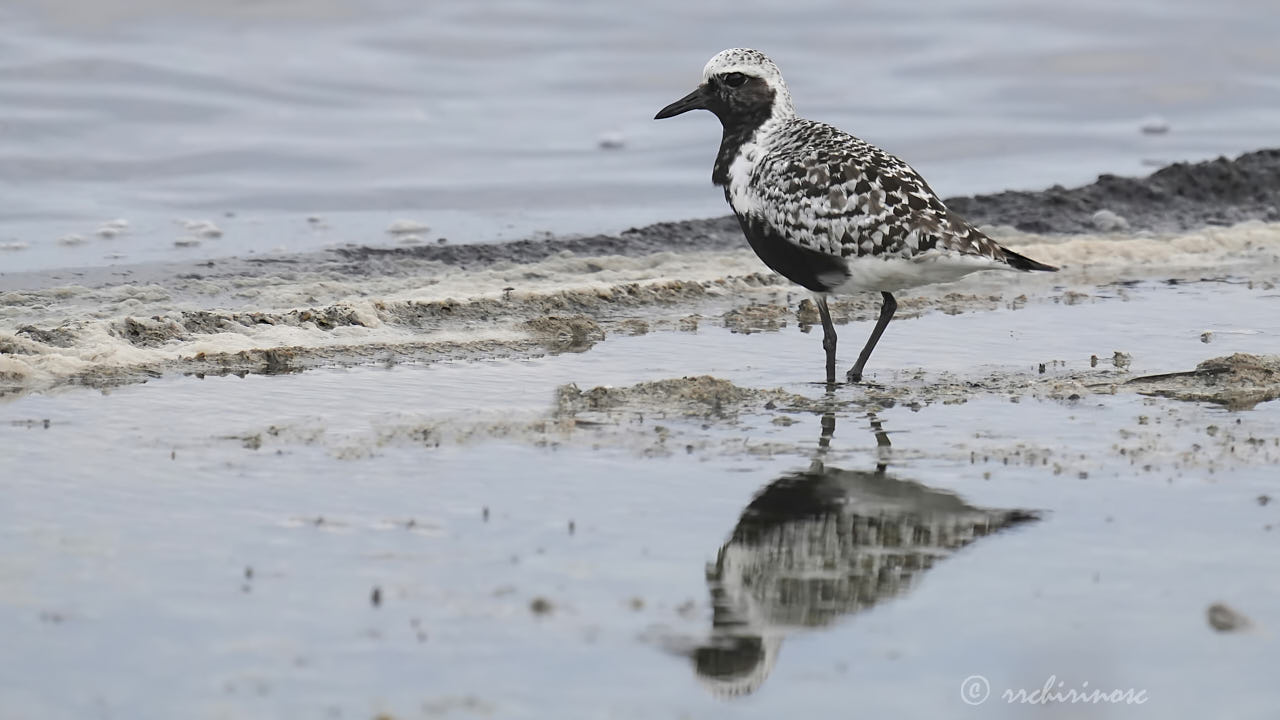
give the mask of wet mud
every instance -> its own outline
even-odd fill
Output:
[[[576,416],[588,413],[616,413],[624,410],[631,413],[650,411],[698,416],[725,416],[745,409],[772,410],[781,405],[791,409],[812,409],[814,401],[781,389],[760,389],[741,387],[727,380],[708,376],[698,376],[641,383],[626,387],[594,387],[584,392],[573,385],[562,386],[557,390],[555,412],[559,416]]]
[[[1214,358],[1204,361],[1192,371],[1159,374],[1127,380],[1123,386],[1139,393],[1187,401],[1219,403],[1232,410],[1250,409],[1260,403],[1280,398],[1280,356],[1260,356],[1238,353],[1230,356]]]
[[[1178,231],[1209,225],[1229,225],[1250,220],[1280,221],[1280,149],[1266,149],[1240,155],[1235,159],[1222,158],[1198,163],[1174,163],[1144,178],[1133,178],[1103,175],[1090,185],[1069,189],[1057,186],[1041,191],[1008,191],[995,194],[946,199],[948,207],[975,223],[1013,226],[1019,230],[1038,233],[1066,233],[1131,230]]]

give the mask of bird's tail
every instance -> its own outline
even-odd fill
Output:
[[[1036,271],[1057,272],[1058,268],[1031,259],[1027,257],[1003,247],[1001,247],[1006,261],[1011,268],[1023,271]]]

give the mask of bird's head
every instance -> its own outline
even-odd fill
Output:
[[[659,111],[654,119],[666,119],[698,108],[712,111],[726,127],[745,121],[761,122],[769,117],[783,118],[795,115],[791,99],[779,69],[767,56],[755,49],[735,48],[722,51],[713,57],[704,68],[702,82],[694,91]]]

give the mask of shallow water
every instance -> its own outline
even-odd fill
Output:
[[[748,387],[780,387],[821,402],[818,338],[794,330],[742,334],[705,324],[697,331],[610,338],[587,352],[534,359],[317,371],[276,377],[167,378],[101,393],[79,389],[24,397],[0,406],[0,473],[7,490],[0,516],[0,632],[24,653],[0,655],[0,698],[19,716],[328,716],[673,717],[861,711],[942,716],[966,711],[960,683],[983,674],[993,691],[983,715],[1023,717],[1028,709],[999,699],[1005,689],[1035,690],[1052,676],[1069,686],[1145,689],[1147,704],[1096,709],[1141,717],[1267,717],[1274,705],[1276,526],[1274,466],[1280,461],[1280,403],[1240,412],[1121,393],[1062,402],[976,393],[964,403],[879,407],[833,402],[829,413],[750,406],[705,414],[661,406],[582,416],[577,426],[546,428],[556,384],[617,385],[707,372]],[[1275,347],[1274,291],[1219,283],[1135,286],[1074,305],[1033,303],[1023,309],[899,320],[874,358],[876,383],[928,386],[947,374],[1023,373],[1030,383],[1042,361],[1055,373],[1094,372],[1101,379],[1127,376],[1104,362],[1112,349],[1132,352],[1132,374],[1184,368],[1205,357]],[[871,517],[954,518],[955,494],[972,508],[1023,509],[1040,516],[954,551],[925,544],[926,568],[888,576],[849,600],[837,579],[891,548],[815,549],[804,539],[874,502]],[[816,467],[842,503],[776,505],[784,539],[776,549],[746,545],[730,552],[747,575],[706,576],[755,494]],[[1219,635],[1206,622],[1207,607],[1221,600],[1250,617],[1253,630]],[[722,648],[717,668],[747,667],[746,681],[695,672],[697,648]],[[749,603],[751,579],[773,577],[785,591],[772,603]],[[1212,313],[1211,296],[1238,309],[1229,320]],[[795,576],[788,568],[806,557],[819,565]],[[842,337],[857,338],[866,325],[846,325]]]
[[[1233,154],[1277,143],[1280,55],[1272,49],[1277,7],[1263,0],[1212,3],[1016,1],[872,3],[852,13],[842,4],[813,0],[773,7],[737,3],[598,5],[562,2],[420,3],[397,0],[217,4],[139,0],[17,0],[0,8],[0,232],[0,272],[303,250],[348,243],[482,241],[525,236],[533,231],[609,232],[651,221],[725,214],[721,195],[707,183],[718,130],[710,115],[653,123],[652,113],[693,85],[706,58],[724,46],[749,45],[766,49],[781,62],[802,112],[835,123],[906,157],[945,195],[1086,182],[1099,172],[1144,173],[1149,164]],[[411,239],[384,232],[402,217],[431,226]],[[130,224],[108,239],[96,231],[117,217]],[[1150,115],[1168,124],[1167,134],[1143,134]],[[189,220],[212,221],[220,237],[185,226]],[[622,142],[619,150],[601,150],[602,138]]]

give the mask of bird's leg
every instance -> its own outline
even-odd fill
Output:
[[[889,292],[882,292],[883,302],[877,322],[866,344],[860,354],[856,363],[847,375],[848,381],[852,383],[860,382],[862,378],[862,371],[873,350],[895,312],[897,307],[896,301]]]
[[[820,314],[824,330],[823,345],[826,355],[826,383],[830,386],[836,383],[836,355],[837,337],[828,307],[826,295],[816,295],[816,301]]]

